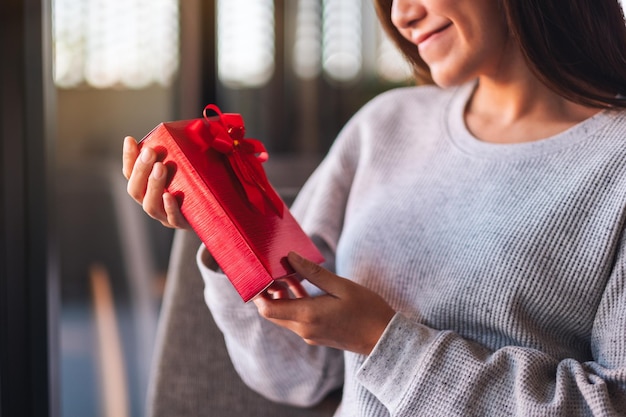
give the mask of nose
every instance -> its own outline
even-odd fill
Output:
[[[393,0],[391,11],[391,20],[394,26],[399,30],[404,30],[412,28],[417,22],[423,18],[426,12],[420,0]]]

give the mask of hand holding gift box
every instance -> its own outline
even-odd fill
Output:
[[[180,210],[245,302],[264,291],[275,280],[287,277],[295,273],[285,258],[289,251],[295,251],[316,262],[322,262],[324,258],[302,230],[268,180],[262,165],[269,155],[260,140],[246,138],[243,120],[239,114],[223,113],[215,105],[208,105],[205,109],[203,118],[190,120],[161,123],[140,141],[139,147],[148,146],[157,152],[158,158],[167,168],[168,174],[167,191],[176,197],[180,205]],[[209,110],[215,112],[216,116],[208,117]]]

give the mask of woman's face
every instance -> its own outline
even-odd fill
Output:
[[[504,16],[499,7],[499,0],[392,0],[391,21],[401,34],[418,48],[419,54],[429,67],[434,81],[442,87],[458,85],[480,76],[500,77],[510,61],[513,42],[509,42],[509,37]]]

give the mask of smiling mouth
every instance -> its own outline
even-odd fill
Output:
[[[424,42],[429,39],[433,36],[444,31],[452,25],[451,21],[450,23],[447,24],[431,32],[426,33],[421,36],[418,37],[415,41],[416,45],[418,45]]]

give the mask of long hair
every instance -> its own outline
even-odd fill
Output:
[[[626,28],[623,12],[618,0],[501,0],[501,5],[512,37],[518,44],[529,67],[542,82],[558,94],[576,103],[599,108],[621,107],[626,109],[626,101],[617,95],[626,95]],[[427,84],[433,83],[429,68],[419,55],[417,48],[399,33],[391,21],[391,8],[393,0],[375,0],[377,13],[383,28],[412,66],[414,75],[418,83]]]

